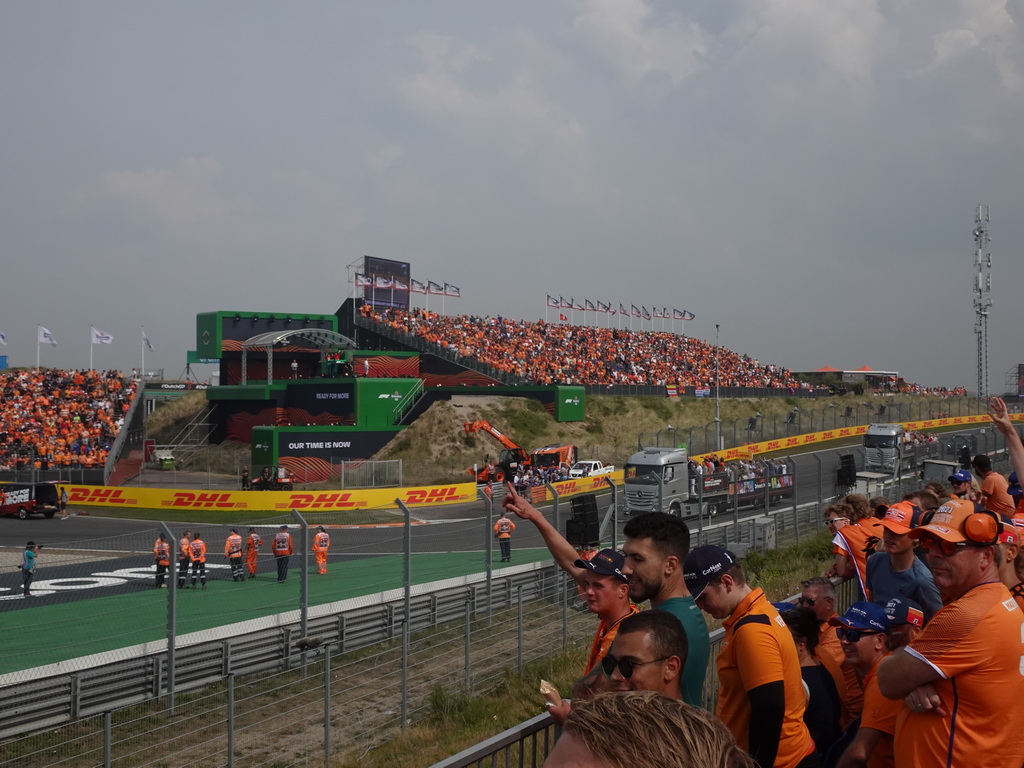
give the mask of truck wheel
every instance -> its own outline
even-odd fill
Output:
[[[682,518],[683,516],[681,507],[678,502],[674,502],[670,505],[669,512],[674,517]]]
[[[18,514],[19,519],[24,520],[29,520],[30,516],[29,510],[23,506],[19,507]]]
[[[494,480],[499,483],[504,483],[506,478],[505,479],[505,474],[503,470],[497,469],[494,475]]]
[[[46,512],[45,511],[44,515],[46,519],[50,519],[54,517],[55,513],[55,511],[54,510],[50,510]]]
[[[280,486],[281,490],[287,491],[291,491],[293,489],[293,485],[290,483],[285,483]]]

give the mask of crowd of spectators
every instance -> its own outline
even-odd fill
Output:
[[[104,466],[109,450],[122,424],[135,390],[135,382],[125,379],[122,372],[48,369],[37,371],[24,370],[0,373],[0,471],[53,467],[72,468],[95,468]]]
[[[754,358],[694,338],[668,332],[636,332],[631,330],[515,320],[501,317],[449,316],[423,310],[375,309],[364,304],[362,314],[400,332],[414,335],[460,356],[476,360],[504,373],[535,384],[628,385],[667,385],[709,387],[718,382],[722,387],[811,388],[809,384],[798,381],[787,369],[773,365],[762,365]]]

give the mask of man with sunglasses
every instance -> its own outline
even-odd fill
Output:
[[[842,617],[835,617],[829,622],[840,641],[847,663],[856,671],[864,690],[863,712],[858,726],[851,726],[855,734],[838,761],[837,768],[859,768],[870,765],[874,768],[895,768],[893,740],[898,712],[903,703],[885,697],[880,693],[875,673],[879,664],[888,653],[888,635],[891,627],[884,609],[876,604],[867,602],[855,602]]]
[[[829,578],[818,576],[801,582],[801,593],[797,600],[798,606],[812,609],[819,623],[819,632],[817,653],[819,657],[826,655],[830,657],[842,673],[845,684],[844,702],[847,718],[852,719],[860,716],[863,699],[863,693],[860,681],[856,673],[845,660],[841,645],[833,628],[829,625],[829,621],[838,615],[835,610],[836,598],[835,586]]]
[[[803,718],[806,701],[797,649],[791,633],[762,590],[747,584],[743,569],[731,552],[715,545],[704,545],[691,551],[685,562],[685,583],[700,609],[722,622],[725,635],[716,662],[719,678],[719,690],[716,712],[742,748],[749,752],[761,768],[801,768],[818,765],[818,753]]]
[[[953,498],[908,534],[921,542],[945,607],[940,610],[911,644],[890,654],[880,663],[877,674],[880,691],[887,697],[905,701],[898,715],[895,739],[896,764],[900,766],[971,766],[975,768],[999,768],[1024,764],[1024,677],[1021,673],[1022,638],[1024,615],[999,577],[996,550],[1001,524],[997,516],[968,501]]]
[[[621,622],[609,653],[603,657],[601,663],[613,691],[630,691],[643,690],[656,691],[682,701],[681,676],[688,654],[687,634],[678,619],[673,614],[659,610],[648,610],[629,616]]]

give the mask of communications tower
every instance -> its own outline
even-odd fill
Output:
[[[989,311],[992,305],[991,292],[991,254],[989,250],[989,205],[981,204],[976,207],[975,226],[973,233],[975,244],[975,265],[976,271],[973,288],[974,297],[973,301],[976,317],[974,330],[977,343],[977,379],[978,397],[988,398],[988,351],[987,328]]]

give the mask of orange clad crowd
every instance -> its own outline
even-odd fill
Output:
[[[52,370],[0,372],[0,470],[9,470],[48,467],[101,468],[128,409],[135,390],[135,383],[124,379],[119,371],[98,371]]]
[[[500,317],[448,316],[416,308],[410,311],[376,308],[366,305],[360,309],[364,315],[397,330],[414,335],[464,357],[475,359],[505,373],[536,384],[627,385],[667,385],[703,387],[715,386],[717,353],[721,387],[810,388],[809,384],[797,380],[787,369],[772,365],[762,365],[757,360],[694,338],[668,332],[646,331],[524,321]]]

